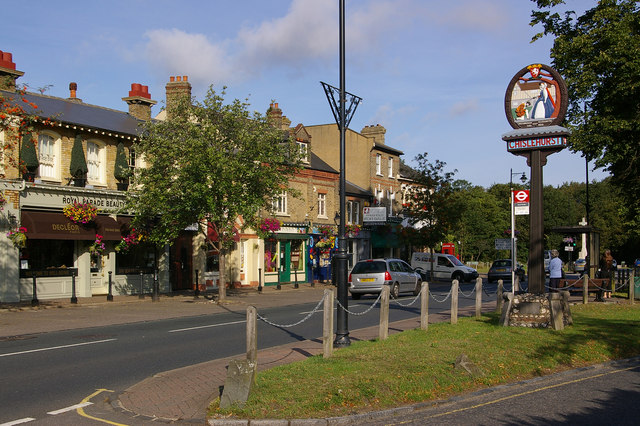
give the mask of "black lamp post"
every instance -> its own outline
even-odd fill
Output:
[[[346,198],[345,153],[345,132],[361,99],[356,96],[345,91],[345,0],[339,0],[339,16],[340,88],[338,89],[325,83],[321,82],[340,131],[340,219],[338,237],[338,250],[334,257],[334,264],[336,268],[337,298],[340,305],[337,312],[335,347],[342,347],[350,345],[347,316],[346,310],[348,306],[347,275],[348,254],[346,246],[345,223]],[[339,95],[339,102],[335,98],[336,91]],[[349,107],[345,105],[349,96]]]

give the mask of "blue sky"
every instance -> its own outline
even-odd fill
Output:
[[[264,113],[272,100],[277,102],[294,126],[331,123],[335,121],[319,81],[339,86],[338,0],[200,0],[133,0],[55,1],[32,0],[4,5],[13,18],[4,22],[0,50],[12,53],[17,69],[26,73],[19,81],[34,89],[48,86],[47,95],[69,97],[68,83],[78,83],[78,97],[88,103],[126,111],[128,106],[120,99],[127,96],[131,83],[148,84],[152,99],[159,101],[152,113],[156,115],[164,104],[166,83],[172,75],[187,75],[199,100],[211,84],[218,92],[226,85],[228,100],[248,98],[252,108]],[[404,160],[410,165],[417,154],[427,152],[431,160],[445,161],[449,170],[457,169],[456,177],[484,187],[509,181],[509,171],[530,173],[524,158],[509,154],[500,135],[511,130],[504,113],[504,95],[510,79],[522,68],[532,63],[549,64],[550,37],[530,44],[531,36],[541,29],[528,26],[534,3],[528,0],[346,0],[346,90],[363,98],[349,126],[359,132],[365,125],[380,124],[386,127],[386,144],[404,152]],[[567,182],[585,180],[585,158],[567,150],[550,156],[544,170],[544,183],[555,186]],[[573,8],[591,7],[595,0],[567,0]],[[590,165],[589,178],[599,180],[606,176],[602,171],[593,171]]]

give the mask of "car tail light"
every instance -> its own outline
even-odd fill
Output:
[[[348,282],[351,283],[352,281],[352,274],[350,273],[348,277]]]
[[[391,275],[390,275],[389,271],[385,271],[385,281],[391,281],[392,279]]]

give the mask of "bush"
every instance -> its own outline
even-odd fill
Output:
[[[21,153],[21,158],[24,166],[29,173],[34,173],[39,166],[39,161],[34,142],[32,133],[28,133],[23,136],[22,142]]]
[[[77,135],[75,139],[71,154],[70,173],[72,177],[77,178],[83,178],[87,175],[88,169],[82,144],[82,140],[81,136]]]
[[[130,171],[126,155],[125,154],[124,145],[121,141],[117,147],[116,157],[115,161],[114,172],[114,177],[119,181],[126,181],[130,175]]]

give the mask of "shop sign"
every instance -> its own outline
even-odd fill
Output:
[[[386,214],[387,212],[386,207],[363,207],[363,222],[386,222],[387,218]]]

